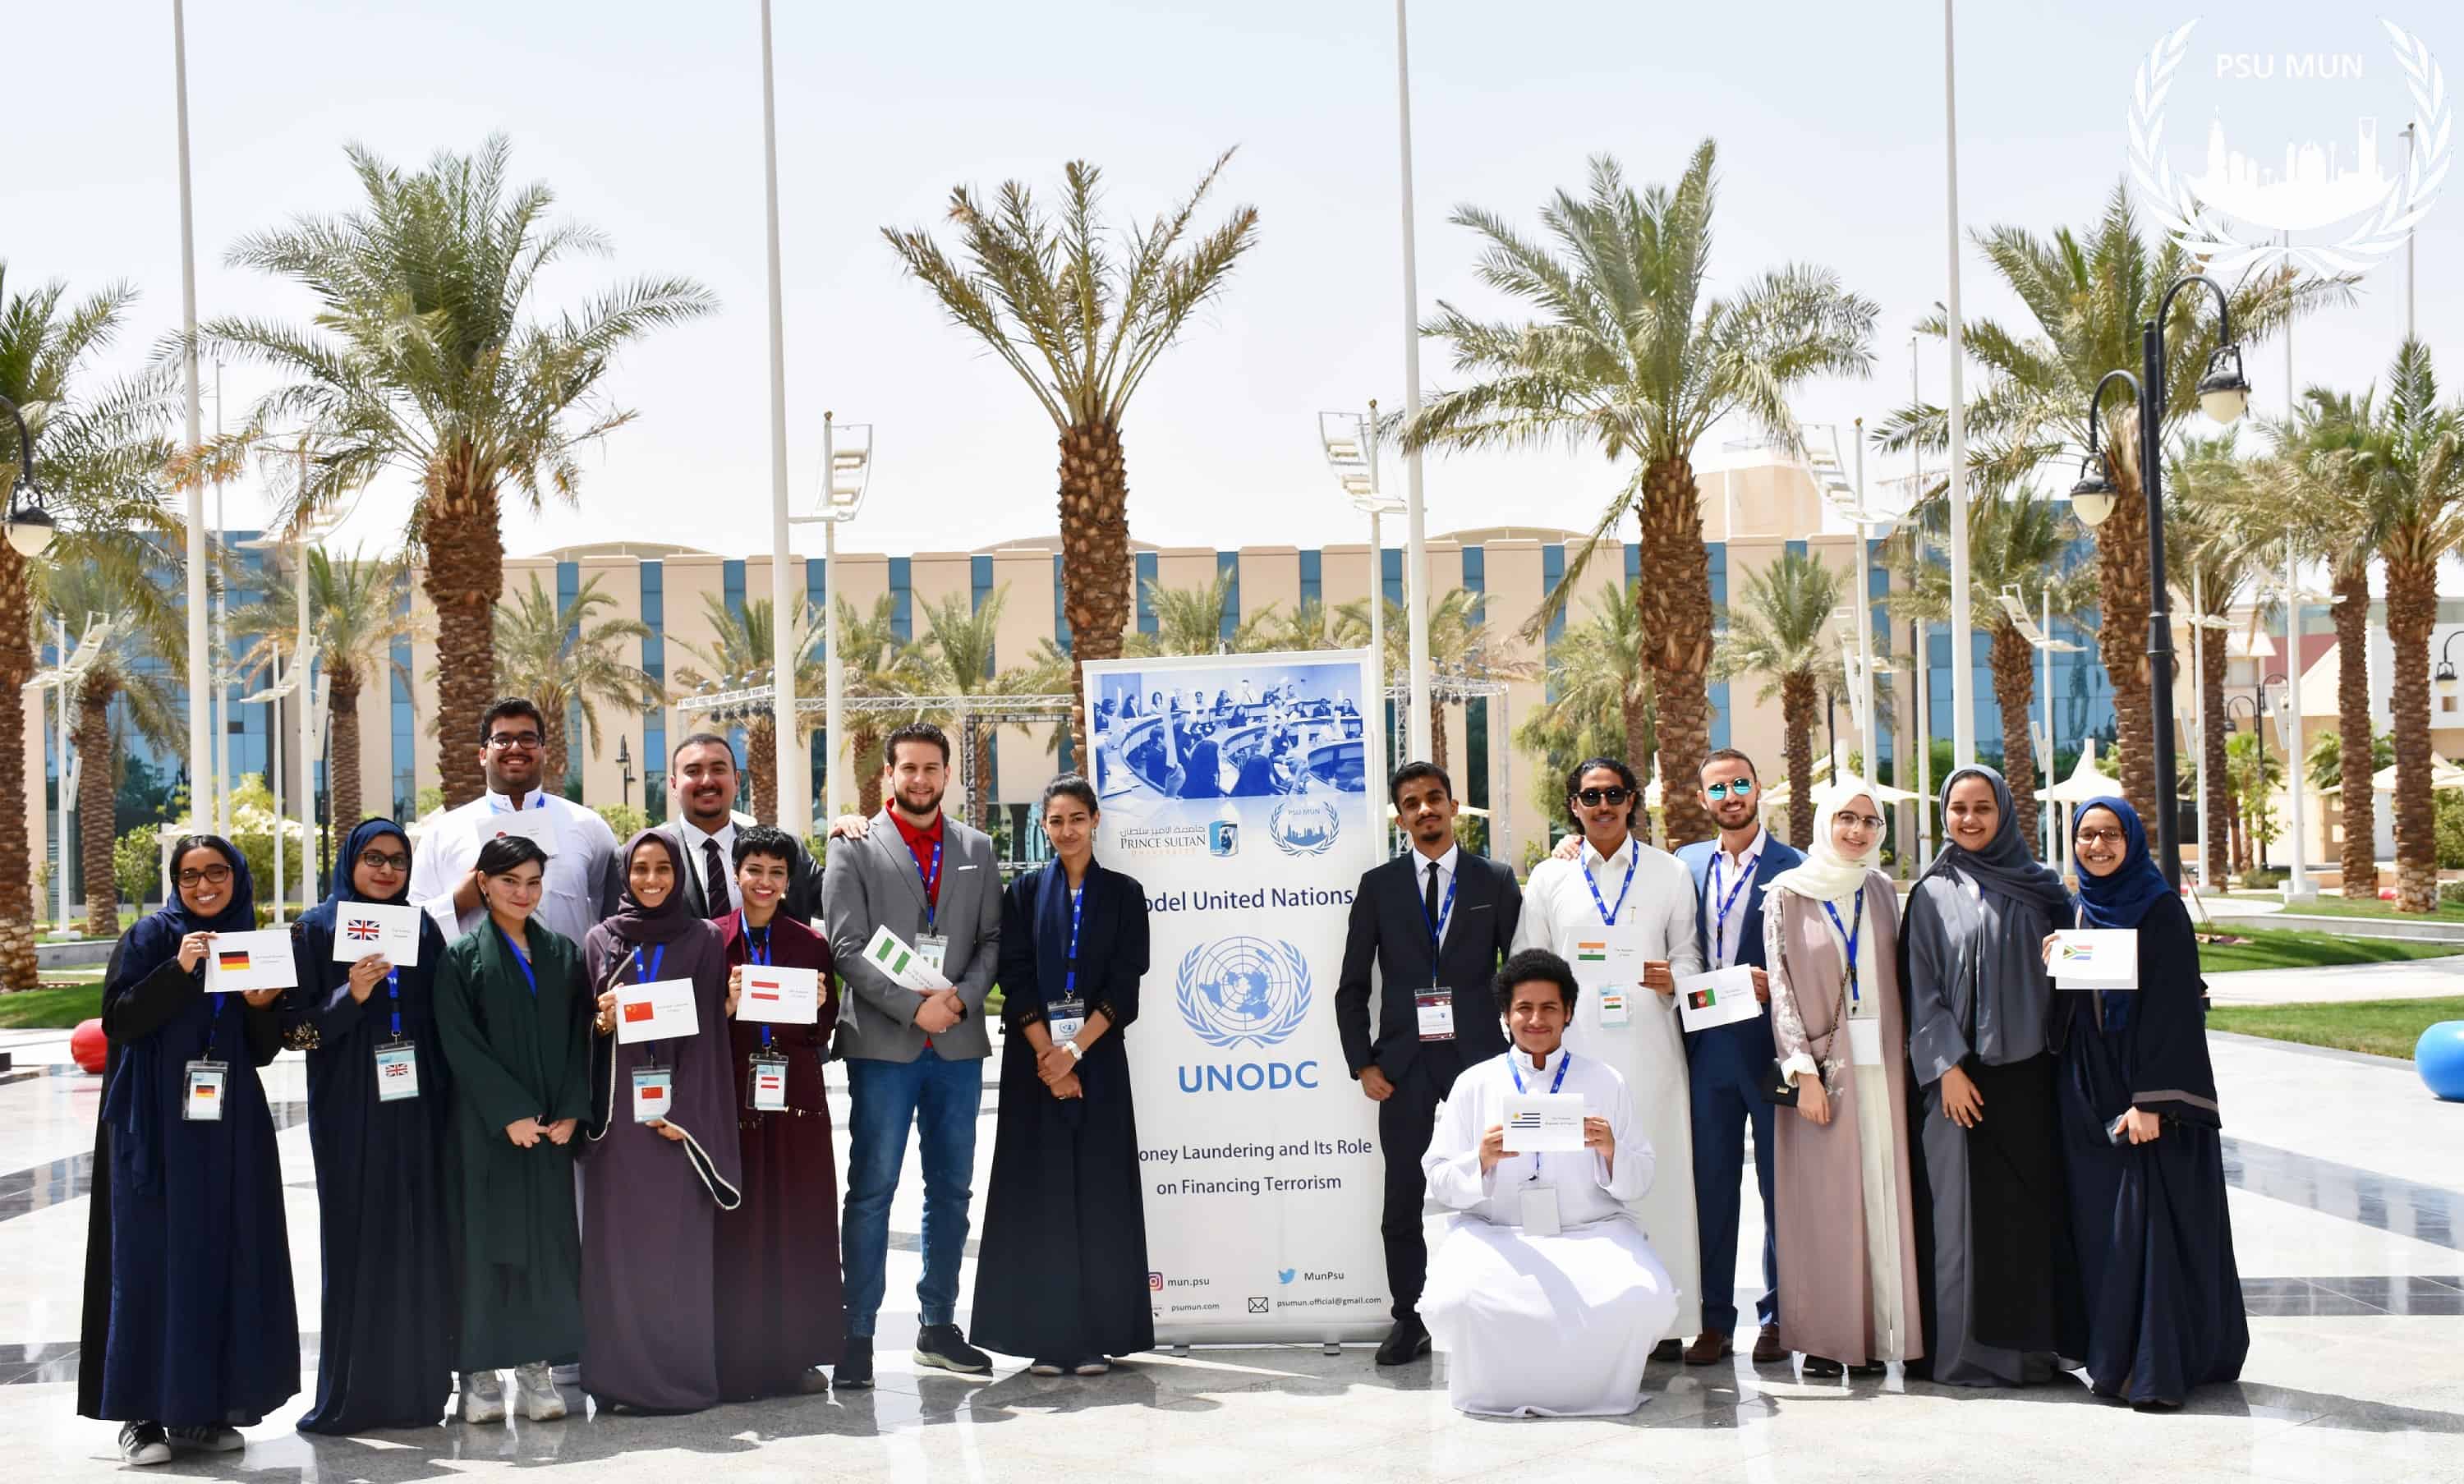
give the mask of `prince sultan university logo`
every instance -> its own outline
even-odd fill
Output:
[[[2165,104],[2197,20],[2160,38],[2136,72],[2128,117],[2130,170],[2140,200],[2178,245],[2213,272],[2232,273],[2269,258],[2324,274],[2356,274],[2406,240],[2438,196],[2450,160],[2452,111],[2441,70],[2424,43],[2390,22],[2382,21],[2409,90],[2414,146],[2396,180],[2387,180],[2379,154],[2393,142],[2381,138],[2375,119],[2359,119],[2353,163],[2339,165],[2340,144],[2285,144],[2281,172],[2227,147],[2223,119],[2211,121],[2203,174],[2175,174],[2164,150]],[[2357,79],[2363,71],[2360,55],[2217,55],[2218,77],[2255,78],[2290,78]],[[2295,233],[2323,230],[2332,240],[2299,241]],[[2244,240],[2253,231],[2282,240]]]
[[[1305,1022],[1311,1003],[1311,980],[1304,955],[1292,943],[1237,936],[1196,945],[1180,961],[1177,984],[1178,1008],[1190,1029],[1208,1045],[1229,1049],[1248,1042],[1264,1048],[1284,1041]]]

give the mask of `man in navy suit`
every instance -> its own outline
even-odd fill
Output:
[[[1765,1291],[1756,1305],[1761,1328],[1751,1355],[1756,1364],[1785,1361],[1777,1321],[1773,1189],[1773,1105],[1760,1093],[1760,1081],[1775,1056],[1765,971],[1763,884],[1804,860],[1799,851],[1771,838],[1759,824],[1759,780],[1750,758],[1731,748],[1711,752],[1701,771],[1701,800],[1721,829],[1717,840],[1685,845],[1676,853],[1692,874],[1697,895],[1697,932],[1707,969],[1750,966],[1761,1011],[1756,1017],[1686,1034],[1693,1162],[1701,1263],[1703,1332],[1683,1353],[1686,1364],[1710,1364],[1730,1352],[1737,1315],[1733,1290],[1746,1125],[1752,1124],[1755,1169],[1765,1218],[1762,1267]]]

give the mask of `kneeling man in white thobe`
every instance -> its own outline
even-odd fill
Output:
[[[1460,1411],[1497,1415],[1623,1415],[1637,1409],[1646,1359],[1676,1318],[1676,1288],[1627,1208],[1651,1184],[1654,1151],[1635,1129],[1629,1089],[1617,1070],[1595,1059],[1572,1058],[1561,1044],[1578,994],[1575,976],[1566,961],[1543,949],[1512,954],[1496,976],[1497,997],[1513,1043],[1511,1051],[1462,1072],[1437,1114],[1435,1135],[1422,1162],[1430,1204],[1454,1213],[1430,1263],[1420,1312],[1438,1349],[1447,1355],[1449,1400]],[[1580,1147],[1544,1152],[1507,1152],[1552,1141],[1540,1125],[1571,1131],[1572,1104],[1548,1098],[1580,1099]]]

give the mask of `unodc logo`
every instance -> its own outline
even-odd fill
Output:
[[[1287,795],[1274,808],[1268,819],[1268,833],[1278,848],[1287,855],[1320,855],[1330,850],[1340,833],[1340,817],[1332,802],[1322,797]]]
[[[1197,945],[1182,958],[1177,974],[1177,1005],[1187,1024],[1201,1040],[1222,1049],[1249,1043],[1264,1047],[1283,1042],[1304,1023],[1311,1003],[1311,980],[1301,951],[1291,944],[1243,935]]]

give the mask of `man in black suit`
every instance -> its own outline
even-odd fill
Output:
[[[1389,795],[1414,849],[1364,873],[1352,906],[1334,1008],[1346,1060],[1365,1095],[1378,1104],[1379,1144],[1385,1166],[1382,1232],[1395,1324],[1375,1356],[1380,1366],[1405,1364],[1430,1349],[1431,1340],[1417,1312],[1428,1262],[1423,1228],[1424,1176],[1419,1165],[1432,1138],[1436,1113],[1462,1070],[1504,1052],[1507,1044],[1490,990],[1493,973],[1511,949],[1521,911],[1520,888],[1510,867],[1460,850],[1453,833],[1458,806],[1446,773],[1431,763],[1415,760],[1395,771]],[[1374,1038],[1369,1011],[1373,963],[1381,981],[1381,1005]]]
[[[698,731],[672,748],[668,779],[671,818],[658,828],[674,843],[685,865],[682,884],[687,907],[695,917],[718,919],[737,907],[737,887],[732,864],[736,827],[732,807],[739,792],[736,754],[725,736]],[[823,870],[800,840],[796,858],[790,864],[789,885],[779,908],[796,920],[810,923],[820,916]]]

